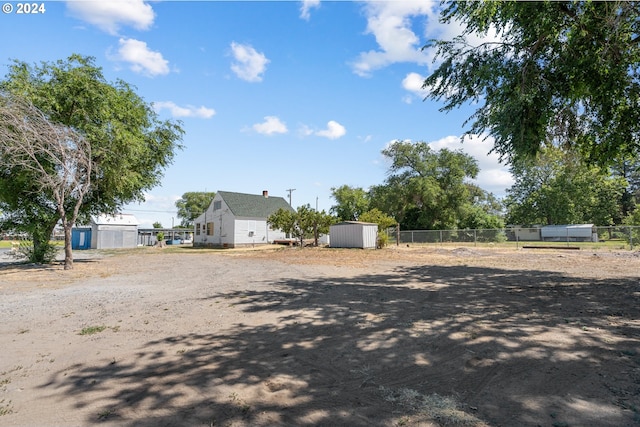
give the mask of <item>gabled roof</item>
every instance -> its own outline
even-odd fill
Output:
[[[292,211],[293,210],[283,197],[278,197],[248,194],[223,191],[218,191],[216,194],[222,198],[235,217],[247,217],[266,218],[281,208]]]
[[[125,214],[117,213],[119,214],[111,215],[103,214],[93,217],[92,220],[95,224],[100,225],[138,225],[139,223],[135,216],[131,214]]]
[[[377,226],[378,225],[377,223],[373,223],[358,221],[343,221],[332,225],[334,225],[334,226],[353,225],[373,225]]]

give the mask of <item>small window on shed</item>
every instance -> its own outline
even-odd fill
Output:
[[[207,225],[207,236],[213,236],[214,234],[214,223],[212,222],[208,222]]]
[[[221,206],[221,201],[215,201],[213,205],[213,209],[214,211],[219,210],[221,209],[222,205]]]
[[[200,232],[201,228],[200,223],[196,223],[195,225],[196,235],[200,235],[201,234]]]

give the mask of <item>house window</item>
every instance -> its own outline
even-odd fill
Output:
[[[206,232],[207,236],[213,236],[214,234],[214,223],[212,222],[208,222],[207,224],[207,228]]]
[[[213,209],[214,211],[219,210],[222,208],[221,201],[214,201],[213,205]]]
[[[200,223],[196,223],[195,225],[196,235],[200,235]]]

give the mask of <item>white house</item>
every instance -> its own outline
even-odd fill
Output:
[[[257,195],[222,191],[218,191],[210,205],[205,212],[195,219],[193,242],[193,246],[202,246],[232,248],[239,246],[248,246],[271,243],[275,240],[281,240],[286,238],[285,232],[271,229],[267,223],[267,218],[281,208],[294,211],[283,197],[270,197],[267,191],[263,191],[263,195]]]

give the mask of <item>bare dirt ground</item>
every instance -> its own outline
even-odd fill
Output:
[[[7,426],[517,426],[640,426],[640,253],[610,252],[395,247],[376,251],[304,248],[261,251],[206,251],[190,249],[144,249],[116,254],[94,253],[66,273],[60,266],[46,267],[3,265],[0,269],[0,425]]]

